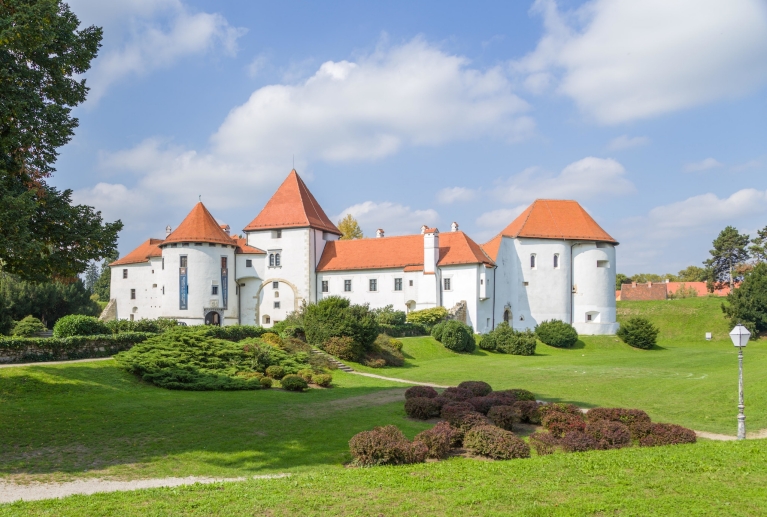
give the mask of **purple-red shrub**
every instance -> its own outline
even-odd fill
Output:
[[[465,389],[469,390],[475,397],[482,397],[487,395],[491,393],[492,389],[490,385],[483,381],[464,381],[459,384],[457,388]]]
[[[586,424],[581,414],[576,415],[571,413],[549,412],[543,416],[541,421],[543,426],[550,432],[557,437],[562,437],[569,432],[575,431],[584,432]]]
[[[440,416],[440,409],[438,405],[432,398],[422,397],[414,397],[406,400],[404,408],[406,413],[409,417],[424,420],[435,417]]]
[[[480,397],[474,397],[466,401],[473,406],[474,410],[478,412],[483,414],[487,414],[490,409],[494,406],[503,404],[502,403],[501,399],[490,397],[492,396],[484,396]]]
[[[428,449],[427,457],[432,458],[440,459],[447,456],[453,442],[453,437],[456,432],[447,422],[440,422],[432,428],[415,435],[414,442],[422,442]]]
[[[694,431],[675,424],[656,423],[651,426],[650,433],[639,440],[640,446],[654,446],[671,445],[692,443],[696,443],[696,436]]]
[[[406,399],[418,397],[429,398],[436,398],[438,395],[437,391],[433,388],[428,386],[414,386],[407,389],[405,393],[405,397]]]
[[[558,441],[564,451],[569,452],[583,452],[598,449],[598,442],[592,437],[581,431],[569,431]]]
[[[551,455],[559,444],[559,439],[550,433],[538,431],[530,435],[529,440],[530,445],[535,449],[538,455]]]
[[[467,431],[464,437],[464,446],[471,449],[478,454],[495,459],[501,459],[530,458],[530,447],[523,441],[510,432],[491,425],[479,425]]]
[[[481,414],[476,412],[467,412],[458,415],[453,421],[449,421],[450,425],[464,432],[465,432],[477,426],[484,425],[492,425],[491,421],[488,418]]]
[[[541,415],[539,410],[540,404],[535,401],[517,401],[512,404],[520,413],[522,422],[538,425],[541,423]]]
[[[474,406],[467,402],[448,401],[441,407],[440,417],[450,422],[460,414],[475,411]]]
[[[629,428],[625,425],[619,422],[608,420],[599,420],[590,422],[586,426],[585,433],[596,440],[598,448],[603,450],[621,448],[631,444],[631,434]]]
[[[509,396],[513,398],[517,401],[536,401],[535,397],[533,393],[527,390],[521,389],[507,389],[509,390],[504,390],[493,392],[499,394]]]
[[[465,401],[475,396],[469,389],[454,387],[450,387],[443,391],[444,392],[440,395],[445,398],[457,401]]]
[[[521,421],[521,415],[519,410],[513,406],[493,406],[488,413],[488,418],[497,426],[508,431],[513,431],[513,425]]]
[[[421,442],[410,442],[398,428],[392,425],[382,427],[377,427],[370,431],[364,431],[353,436],[349,443],[351,455],[355,464],[361,466],[384,465],[394,465],[424,462],[429,448]]]
[[[583,417],[583,413],[580,408],[572,404],[558,403],[550,403],[546,404],[542,404],[539,408],[540,413],[542,417],[548,414],[553,413],[561,413],[574,415]]]
[[[650,417],[644,411],[637,409],[611,408],[593,408],[588,411],[586,415],[586,419],[591,422],[602,420],[619,422],[627,426],[631,434],[632,439],[638,440],[649,432]]]

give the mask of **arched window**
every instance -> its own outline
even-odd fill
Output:
[[[536,269],[536,256],[535,254],[531,254],[530,257],[530,265],[531,269]]]
[[[275,267],[280,267],[280,253],[276,253],[274,254],[275,260]]]
[[[269,324],[270,322],[270,316],[266,315],[264,315],[262,319],[264,324]]]
[[[559,267],[559,254],[554,254],[553,259],[553,267],[556,269],[560,268]]]
[[[270,267],[274,267],[275,265],[275,253],[274,255],[273,253],[269,255],[269,265]]]
[[[511,312],[509,309],[505,309],[503,315],[503,320],[508,323],[510,321],[511,317]]]

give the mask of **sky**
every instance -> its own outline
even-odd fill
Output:
[[[82,25],[104,27],[103,46],[85,76],[89,99],[73,111],[80,123],[73,140],[61,149],[53,184],[73,191],[74,201],[95,206],[106,220],[124,222],[118,245],[123,256],[149,237],[163,238],[166,226],[176,227],[200,198],[218,220],[239,233],[257,214],[294,166],[334,222],[351,212],[369,237],[380,227],[389,235],[416,233],[424,223],[448,231],[453,220],[479,244],[491,239],[537,198],[576,199],[619,244],[617,255],[619,273],[671,273],[706,260],[713,239],[728,224],[753,236],[767,222],[767,1],[759,0],[642,0],[452,2],[395,1],[281,2],[167,0],[69,0]]]

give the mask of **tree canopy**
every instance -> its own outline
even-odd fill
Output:
[[[71,204],[71,190],[60,191],[45,181],[53,172],[59,148],[71,139],[79,121],[71,115],[71,109],[84,101],[88,90],[83,79],[74,78],[87,71],[99,48],[102,35],[101,29],[93,26],[78,30],[79,20],[62,0],[1,0],[0,5],[0,265],[3,270],[27,279],[58,277],[70,278],[85,270],[90,260],[100,259],[116,250],[117,234],[122,227],[122,222],[104,223],[100,214],[91,207]]]
[[[350,214],[348,214],[338,222],[338,228],[342,233],[341,240],[360,239],[364,237],[363,233],[356,219]]]
[[[734,283],[742,279],[742,270],[738,268],[750,257],[747,248],[751,238],[746,234],[740,234],[737,229],[732,226],[727,226],[713,242],[713,248],[710,252],[711,258],[704,262],[710,270],[713,281],[720,285],[729,283],[731,290],[734,286]]]
[[[763,262],[767,262],[767,225],[762,229],[757,231],[757,236],[751,240],[751,246],[748,248],[752,259],[758,263]]]
[[[731,291],[727,298],[728,305],[722,304],[723,311],[730,319],[732,324],[742,323],[752,332],[752,336],[756,338],[758,333],[767,331],[767,263],[759,263],[747,274],[739,287]]]

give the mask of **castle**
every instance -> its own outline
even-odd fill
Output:
[[[346,297],[353,303],[367,303],[373,308],[393,305],[396,310],[412,311],[441,305],[482,334],[505,320],[516,329],[533,328],[543,320],[557,319],[572,323],[580,334],[614,334],[617,330],[615,292],[616,263],[615,242],[575,200],[537,200],[493,239],[480,246],[454,224],[446,233],[423,225],[420,234],[388,237],[379,229],[376,237],[345,241],[294,169],[252,222],[243,229],[244,237],[231,236],[229,226],[219,224],[200,201],[174,231],[168,226],[165,239],[149,239],[127,255],[111,264],[111,301],[104,314],[109,318],[132,319],[171,317],[189,325],[203,324],[224,325],[243,324],[270,327],[300,306],[333,295]]]

